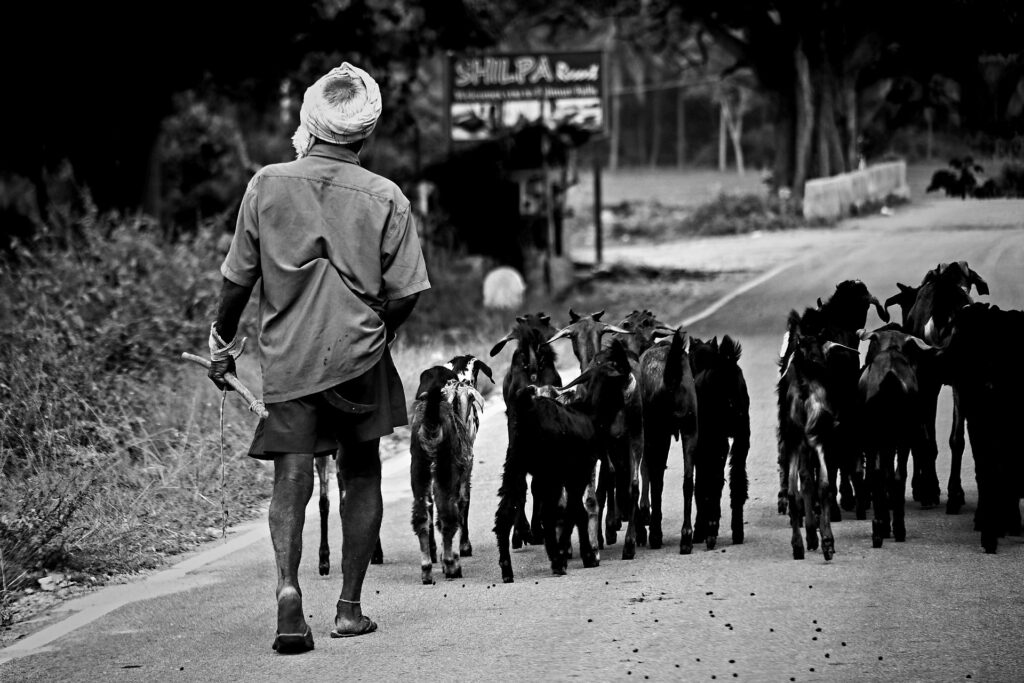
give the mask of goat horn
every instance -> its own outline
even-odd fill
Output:
[[[859,353],[858,349],[836,342],[826,341],[823,345],[823,349],[826,354],[830,352],[831,349],[835,348],[839,348],[856,353]]]
[[[606,333],[627,334],[634,334],[634,331],[629,330],[610,324],[605,324],[602,334]]]
[[[489,355],[492,357],[497,355],[502,349],[506,343],[514,339],[514,334],[511,332],[496,343],[492,348]]]
[[[554,336],[553,336],[544,343],[549,344],[555,341],[569,336],[571,334],[570,325],[558,331]]]

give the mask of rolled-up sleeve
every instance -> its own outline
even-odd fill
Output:
[[[385,299],[392,300],[403,298],[430,288],[426,267],[411,210],[407,203],[404,209],[393,216],[384,234],[381,251],[383,286],[382,293]]]
[[[258,176],[251,181],[241,202],[234,235],[228,252],[221,266],[220,271],[224,278],[242,287],[252,287],[261,275],[260,264],[257,200],[256,191]]]

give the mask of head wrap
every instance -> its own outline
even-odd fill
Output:
[[[306,90],[300,112],[300,123],[291,140],[299,158],[307,156],[316,138],[335,144],[346,144],[366,138],[374,129],[382,108],[379,88],[375,80],[365,71],[346,62],[322,77]],[[340,80],[361,82],[363,87],[358,89],[354,96],[344,101],[333,103],[324,95],[333,81]]]

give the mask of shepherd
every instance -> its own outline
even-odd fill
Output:
[[[268,520],[277,568],[277,635],[272,646],[278,653],[301,653],[315,648],[311,630],[305,620],[298,578],[305,511],[313,490],[314,456],[334,452],[347,490],[343,517],[342,586],[331,638],[358,636],[376,631],[377,625],[361,612],[361,588],[381,528],[382,504],[379,439],[408,422],[402,385],[388,349],[398,329],[411,313],[420,293],[430,286],[408,199],[394,183],[361,167],[358,155],[381,114],[381,94],[371,75],[347,62],[327,73],[306,90],[293,143],[297,160],[263,167],[251,180],[242,199],[232,243],[220,270],[224,278],[218,312],[210,331],[211,379],[222,390],[244,343],[235,334],[253,287],[259,282],[259,350],[267,417],[258,423],[249,456],[274,462],[274,485]]]

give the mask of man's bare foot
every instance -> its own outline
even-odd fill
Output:
[[[277,633],[305,633],[308,627],[303,614],[301,593],[298,588],[291,586],[285,586],[278,591],[277,598],[278,607],[277,612]]]

